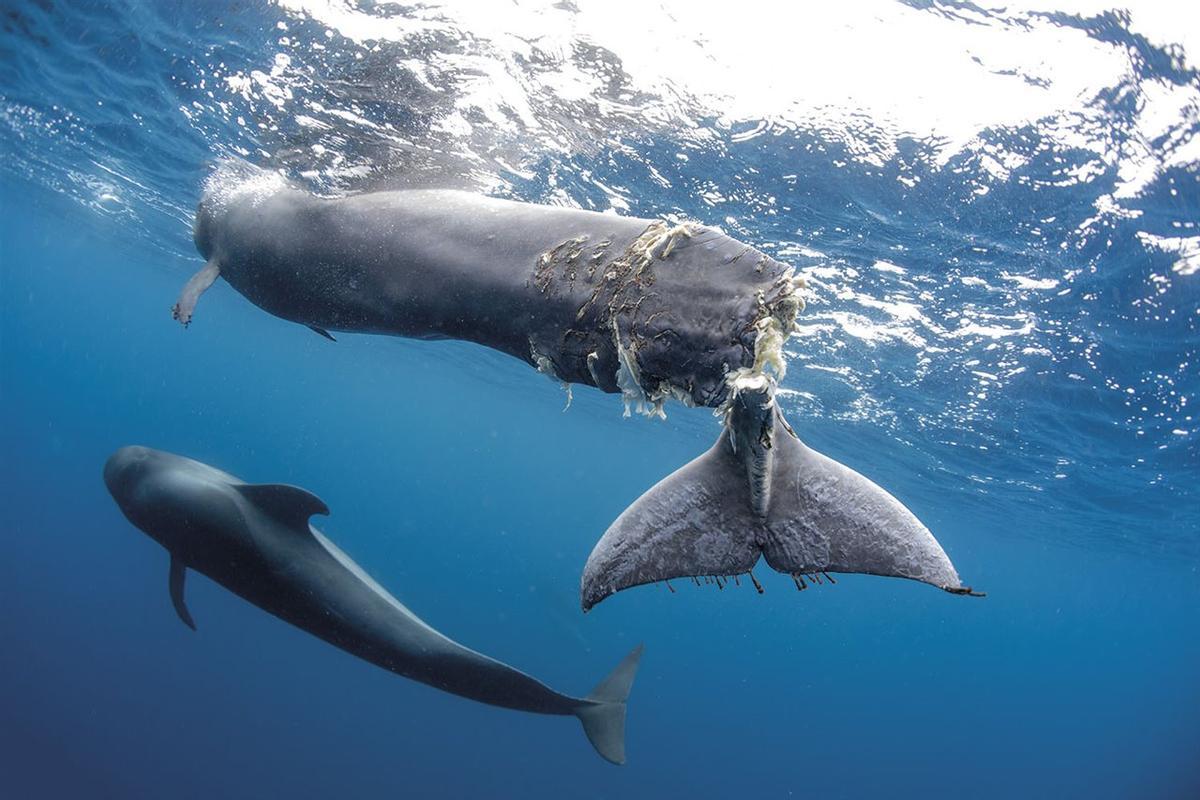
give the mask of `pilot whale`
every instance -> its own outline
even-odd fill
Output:
[[[208,465],[178,455],[139,446],[119,448],[105,463],[103,474],[108,489],[129,521],[165,547],[170,554],[169,587],[171,600],[181,620],[194,631],[195,624],[184,598],[185,575],[190,567],[263,610],[351,654],[404,677],[479,702],[532,713],[576,716],[599,755],[614,763],[623,764],[626,703],[642,650],[638,645],[586,698],[562,695],[525,673],[460,645],[426,624],[385,590],[309,522],[311,515],[330,513],[323,501],[295,486],[250,484]]]
[[[186,284],[172,313],[187,326],[202,292],[220,277],[263,310],[331,337],[330,330],[470,341],[510,354],[565,385],[580,384],[623,395],[626,410],[662,416],[666,400],[716,409],[724,421],[715,449],[653,487],[609,528],[586,563],[581,588],[584,611],[618,589],[680,577],[716,579],[748,573],[759,557],[797,580],[827,572],[858,572],[915,579],[955,593],[970,594],[936,539],[899,501],[865,477],[805,447],[784,419],[775,399],[777,381],[786,369],[781,350],[803,306],[803,281],[791,267],[711,227],[517,202],[448,190],[381,191],[337,198],[316,197],[267,172],[233,161],[222,166],[209,180],[195,219],[194,241],[207,264]]]

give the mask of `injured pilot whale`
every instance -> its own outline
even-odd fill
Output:
[[[420,620],[308,522],[312,514],[329,514],[324,502],[301,488],[283,485],[252,485],[196,460],[144,447],[130,446],[119,449],[106,461],[103,476],[110,492],[129,521],[165,547],[170,555],[169,586],[172,604],[185,625],[196,628],[183,597],[186,569],[200,572],[251,603],[349,653],[402,676],[475,701],[533,713],[577,716],[595,750],[612,763],[623,764],[626,702],[642,652],[640,644],[584,699],[559,694],[530,676],[454,642]]]
[[[627,408],[660,415],[667,399],[718,409],[725,425],[712,451],[665,479],[629,508],[605,534],[585,567],[582,588],[584,610],[622,588],[678,577],[746,574],[760,556],[801,583],[804,574],[840,571],[910,578],[956,593],[969,594],[934,536],[898,501],[868,479],[802,445],[775,405],[775,377],[784,374],[782,346],[802,308],[802,281],[789,266],[710,227],[516,202],[445,190],[386,191],[323,199],[290,185],[277,174],[229,161],[210,178],[196,217],[193,240],[207,263],[186,285],[174,309],[175,318],[188,325],[200,294],[219,277],[263,310],[331,337],[330,330],[470,341],[510,354],[568,386],[577,383],[622,395]]]

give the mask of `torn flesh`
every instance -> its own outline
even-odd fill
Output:
[[[799,290],[806,286],[804,279],[790,270],[768,290],[758,292],[758,315],[749,325],[755,332],[752,366],[730,370],[726,377],[730,398],[735,393],[734,383],[741,378],[773,372],[780,381],[787,372],[783,352],[784,342],[794,329],[796,318],[805,305]],[[641,375],[636,342],[625,343],[610,308],[617,367],[614,380],[622,395],[625,418],[635,411],[642,415],[666,419],[664,405],[669,398],[679,400],[688,406],[696,405],[689,391],[664,380],[658,386],[647,385]],[[623,274],[630,281],[638,281],[655,260],[665,261],[683,239],[692,239],[704,230],[703,226],[689,221],[673,225],[661,220],[650,224],[613,265],[612,278]],[[728,400],[717,409],[717,414],[724,415],[728,407]]]
[[[539,351],[532,337],[529,337],[531,360],[538,372],[545,375],[563,389],[566,394],[566,403],[562,411],[568,410],[572,402],[573,395],[570,383],[559,377],[550,358]]]

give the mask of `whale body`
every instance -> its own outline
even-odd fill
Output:
[[[166,548],[170,554],[169,591],[176,613],[189,628],[196,627],[183,595],[187,569],[197,571],[265,611],[353,655],[402,676],[478,702],[532,713],[577,716],[595,750],[612,763],[625,763],[624,733],[626,702],[642,652],[640,644],[587,697],[577,698],[559,693],[521,671],[460,645],[425,623],[378,584],[308,521],[312,515],[330,513],[322,500],[297,486],[249,484],[213,467],[185,457],[140,446],[119,448],[106,462],[103,475],[107,487],[128,520]]]
[[[251,184],[224,194],[209,191],[199,206],[194,231],[196,246],[208,263],[181,296],[174,315],[190,323],[199,287],[221,277],[253,303],[274,315],[323,331],[346,331],[471,341],[514,356],[560,381],[623,394],[632,404],[659,407],[667,397],[714,408],[726,398],[728,371],[753,365],[761,327],[771,323],[790,329],[799,308],[793,269],[712,228],[502,200],[460,191],[422,190],[377,192],[333,199],[317,197],[285,184]]]
[[[298,189],[272,174],[240,167],[211,179],[194,223],[194,242],[207,263],[185,286],[173,313],[186,326],[204,289],[220,276],[257,306],[330,337],[330,330],[470,341],[509,354],[566,385],[578,383],[621,395],[630,409],[661,416],[667,399],[717,409],[725,421],[713,451],[660,482],[625,512],[604,534],[585,567],[580,593],[584,611],[617,590],[677,577],[718,578],[746,574],[760,557],[798,581],[828,572],[858,572],[915,579],[955,593],[969,594],[939,543],[908,509],[869,479],[803,446],[775,402],[776,378],[784,373],[782,347],[802,307],[802,282],[791,267],[713,228],[496,199],[458,191],[408,189],[324,199]]]

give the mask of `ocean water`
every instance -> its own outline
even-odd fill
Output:
[[[6,0],[0,12],[0,495],[5,517],[0,574],[0,797],[911,797],[1194,798],[1200,790],[1200,19],[1178,4],[881,2],[786,12],[771,3],[384,3],[290,0],[275,3]],[[206,294],[186,331],[168,310],[199,261],[189,229],[204,178],[221,157],[241,157],[325,195],[414,186],[455,186],[507,198],[709,223],[795,266],[809,281],[808,306],[788,344],[782,407],[803,440],[882,484],[922,517],[982,599],[954,597],[916,583],[851,575],[799,595],[787,577],[759,568],[765,589],[649,586],[622,592],[583,616],[577,586],[587,554],[611,521],[646,488],[709,446],[720,430],[709,410],[668,406],[668,420],[623,419],[618,398],[576,386],[572,400],[526,365],[471,345],[339,334],[336,344],[258,310],[221,281]],[[629,705],[626,767],[599,760],[573,720],[503,711],[440,693],[355,660],[193,575],[187,597],[199,631],[181,626],[167,598],[167,554],[123,519],[99,477],[108,453],[133,442],[187,454],[255,482],[300,484],[330,505],[322,530],[433,627],[572,694],[586,693],[638,641],[647,647]]]

